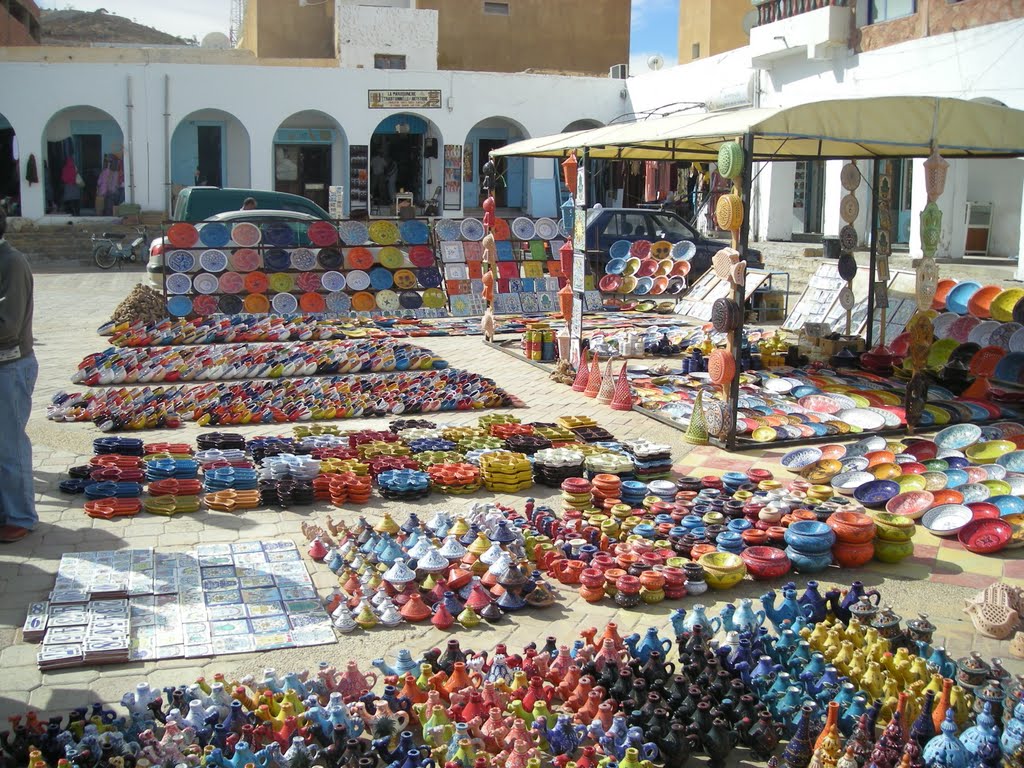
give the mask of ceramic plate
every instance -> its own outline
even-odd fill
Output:
[[[314,269],[317,265],[317,256],[312,250],[305,248],[299,248],[291,251],[291,263],[294,268],[299,270],[306,271]]]
[[[874,431],[882,428],[885,424],[885,419],[877,413],[867,408],[854,408],[841,410],[836,415],[837,418],[852,426],[857,427],[864,431]]]
[[[394,283],[393,275],[389,270],[382,267],[377,267],[370,270],[369,275],[371,287],[375,290],[379,290],[390,289]]]
[[[205,273],[198,273],[193,280],[193,286],[196,291],[203,294],[212,294],[218,291],[219,285],[219,281],[216,275]]]
[[[220,272],[225,270],[228,264],[228,260],[227,256],[223,251],[212,249],[202,253],[199,260],[201,267],[208,272]]]
[[[921,524],[934,535],[946,537],[955,535],[969,522],[973,519],[973,511],[965,505],[959,504],[944,504],[928,510],[921,518]]]
[[[244,287],[244,279],[239,273],[231,271],[221,273],[219,280],[219,289],[221,293],[238,293],[242,291]]]
[[[887,512],[908,517],[915,520],[922,516],[932,505],[934,498],[930,492],[922,490],[901,493],[888,501],[885,508]]]
[[[982,432],[981,428],[973,424],[959,424],[942,430],[935,435],[934,442],[940,449],[955,450],[960,450],[974,444],[981,438]]]
[[[621,258],[613,258],[606,264],[606,274],[613,275],[621,275],[624,273],[626,266],[626,260]]]
[[[186,274],[176,273],[167,276],[165,282],[166,291],[170,294],[184,294],[189,292],[192,286],[192,280],[190,276]]]
[[[1004,324],[991,320],[987,320],[977,324],[968,335],[967,341],[978,344],[981,347],[989,345],[992,335]]]
[[[376,304],[381,310],[388,311],[395,311],[401,307],[398,294],[390,290],[380,290],[376,296]]]
[[[419,245],[426,244],[429,239],[429,229],[426,223],[420,220],[405,220],[399,222],[398,227],[401,240],[406,244],[415,245]]]
[[[874,476],[869,473],[862,471],[851,471],[841,473],[833,477],[831,481],[832,487],[842,493],[849,495],[853,493],[855,489],[864,484],[875,481]]]
[[[359,221],[347,220],[341,222],[338,227],[341,240],[347,245],[353,246],[365,244],[369,238],[368,230],[365,224]]]
[[[272,223],[263,225],[263,239],[264,243],[281,248],[292,247],[296,242],[296,233],[290,224],[281,222],[282,223]]]
[[[393,246],[389,246],[380,249],[377,255],[377,259],[380,264],[386,268],[394,270],[400,268],[406,264],[406,255],[399,249]]]
[[[474,241],[482,240],[485,234],[483,225],[478,219],[472,218],[465,218],[460,225],[460,232],[462,237],[467,240]]]
[[[192,301],[188,296],[172,296],[168,301],[167,308],[169,314],[176,317],[184,317],[191,313],[192,309]]]
[[[324,289],[330,292],[343,291],[346,285],[346,279],[341,273],[334,271],[327,271],[321,277],[321,283]]]
[[[361,270],[353,270],[347,274],[346,279],[348,287],[355,291],[362,291],[366,289],[370,286],[370,278],[368,274]]]
[[[822,452],[819,448],[811,447],[799,448],[784,455],[781,460],[781,464],[785,467],[791,470],[796,471],[817,461],[821,458]]]
[[[310,241],[314,246],[322,248],[337,245],[339,238],[339,234],[337,229],[331,222],[325,221],[310,222],[307,231],[307,235]]]
[[[959,486],[957,490],[963,495],[963,503],[967,504],[984,501],[992,495],[991,491],[988,486],[981,483],[970,483]]]
[[[422,293],[424,306],[428,308],[440,308],[445,306],[446,300],[444,293],[438,288],[429,288]]]
[[[226,245],[231,241],[230,232],[227,226],[218,222],[209,222],[201,225],[199,229],[199,239],[202,244],[210,248],[220,248]]]
[[[238,245],[244,247],[252,247],[258,244],[262,237],[261,230],[255,224],[248,222],[240,222],[233,226],[231,232],[231,239]]]
[[[933,330],[935,338],[942,339],[951,337],[950,329],[955,322],[959,319],[959,315],[951,312],[940,313],[932,322]]]
[[[274,296],[271,302],[274,310],[281,314],[291,314],[295,312],[298,306],[298,302],[295,296],[289,293],[279,293]]]
[[[513,220],[511,227],[511,232],[517,239],[527,241],[534,239],[536,236],[536,228],[534,223],[530,218],[520,216]]]
[[[184,250],[177,250],[170,253],[167,258],[167,266],[173,272],[183,273],[192,271],[195,267],[195,257],[190,251]]]
[[[251,272],[260,268],[260,255],[258,251],[251,249],[239,249],[232,253],[229,258],[230,265],[233,270],[240,272]]]
[[[346,312],[351,309],[351,301],[349,296],[341,290],[339,290],[329,294],[326,298],[327,307],[330,312],[339,313]]]
[[[689,261],[696,253],[697,249],[695,243],[689,240],[683,240],[673,244],[670,253],[672,259],[676,261]]]
[[[861,472],[866,471],[869,465],[869,460],[862,456],[857,456],[853,457],[846,457],[841,460],[842,470],[844,472]]]
[[[537,239],[546,240],[550,240],[555,239],[558,235],[558,228],[555,222],[551,219],[547,217],[540,217],[535,223],[535,235]]]
[[[368,227],[368,232],[371,240],[380,245],[391,245],[399,241],[399,228],[394,222],[386,220],[378,220],[371,223]]]
[[[459,221],[451,219],[439,219],[434,222],[434,232],[438,240],[443,241],[451,241],[458,240],[461,234]]]
[[[947,296],[946,303],[947,309],[959,315],[965,315],[968,311],[968,305],[970,298],[982,287],[979,283],[972,281],[963,281],[951,290]]]
[[[198,232],[193,224],[185,222],[178,222],[170,226],[166,232],[166,237],[170,245],[175,248],[192,248],[198,241]]]

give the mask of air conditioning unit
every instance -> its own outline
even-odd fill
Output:
[[[609,76],[614,79],[626,79],[628,76],[628,64],[618,64],[611,67],[609,71]]]

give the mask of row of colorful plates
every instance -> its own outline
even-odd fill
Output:
[[[958,315],[971,315],[980,319],[992,319],[1002,322],[1018,321],[1024,324],[1024,288],[1018,287],[1010,288],[994,285],[983,285],[974,281],[958,281],[948,278],[939,281],[932,306],[936,310],[947,310]]]
[[[357,291],[372,289],[380,291],[396,287],[402,290],[412,290],[418,287],[434,289],[441,287],[442,279],[437,269],[399,270],[393,273],[383,268],[375,268],[368,272],[354,270],[344,274],[333,271],[321,273],[304,273],[294,274],[282,272],[268,274],[261,272],[250,272],[244,275],[236,272],[225,272],[218,275],[202,272],[192,276],[181,273],[169,274],[165,281],[167,293],[174,295],[183,295],[193,291],[204,294],[221,293],[264,293],[269,289],[278,292],[289,292],[298,289],[304,291],[338,291],[347,289]]]
[[[696,246],[692,241],[683,240],[673,244],[664,240],[658,241],[653,243],[644,239],[634,241],[624,240],[615,241],[609,249],[609,257],[614,260],[624,260],[628,257],[657,260],[668,259],[676,261],[689,261],[696,252]]]
[[[325,312],[338,313],[353,311],[389,311],[443,308],[447,302],[445,295],[440,289],[432,288],[422,292],[381,290],[375,294],[363,291],[350,295],[342,291],[337,291],[327,294],[308,292],[298,295],[286,292],[278,293],[270,297],[262,293],[254,293],[244,297],[233,294],[213,295],[201,294],[194,297],[176,295],[168,298],[167,309],[171,316],[184,317],[194,314],[203,315],[226,314],[265,314],[271,311],[284,315],[300,312],[316,314]]]
[[[371,242],[380,245],[393,245],[400,242],[410,245],[429,243],[430,231],[425,221],[411,220],[397,222],[382,220],[367,224],[357,221],[344,221],[336,226],[329,221],[273,223],[259,225],[249,222],[240,222],[230,226],[220,222],[208,222],[197,224],[178,222],[167,228],[166,240],[173,248],[192,248],[199,245],[211,248],[220,248],[233,244],[240,247],[252,247],[261,244],[277,247],[297,246],[303,237],[316,247],[334,246],[340,241],[348,245],[361,245]]]
[[[510,240],[513,235],[520,240],[551,240],[568,237],[568,233],[561,221],[557,221],[543,216],[534,221],[526,217],[519,217],[510,225],[502,219],[496,219],[491,231],[496,240]],[[485,234],[484,224],[477,218],[467,218],[462,220],[448,219],[437,220],[434,225],[434,231],[438,240],[445,241],[467,240],[472,241],[481,241]]]
[[[656,278],[646,277],[635,278],[631,276],[623,277],[612,274],[607,274],[601,278],[598,284],[599,290],[605,293],[616,293],[642,295],[658,295],[662,294],[677,295],[682,293],[687,287],[685,278],[680,276],[668,277],[661,276]]]
[[[678,276],[683,277],[689,273],[691,266],[689,262],[666,259],[657,260],[649,258],[641,259],[634,257],[624,259],[613,259],[608,262],[605,268],[606,275],[617,275],[643,277]]]
[[[198,267],[210,272],[220,272],[229,267],[236,271],[247,272],[262,268],[275,270],[294,269],[310,272],[318,267],[325,269],[335,269],[344,266],[349,269],[369,269],[377,263],[391,270],[411,266],[423,268],[435,265],[434,251],[428,246],[412,246],[407,253],[392,245],[374,249],[361,246],[347,248],[344,254],[340,248],[329,247],[320,249],[299,248],[289,251],[282,248],[271,248],[261,251],[250,248],[240,248],[229,254],[219,249],[210,249],[205,251],[180,249],[170,252],[167,257],[167,265],[170,271],[184,273],[195,271]]]

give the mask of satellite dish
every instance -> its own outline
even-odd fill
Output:
[[[226,35],[220,32],[211,32],[202,38],[201,46],[202,48],[218,50],[226,50],[231,48],[230,40]]]
[[[659,54],[654,54],[648,58],[647,63],[650,70],[657,71],[661,69],[664,65],[664,58]]]
[[[749,35],[754,26],[756,26],[758,19],[758,12],[755,10],[749,10],[744,16],[742,20],[742,27],[745,34]]]

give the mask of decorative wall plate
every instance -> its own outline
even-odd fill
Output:
[[[462,237],[467,240],[474,241],[478,241],[483,239],[485,233],[483,224],[480,220],[473,218],[465,218],[460,225],[460,232]]]
[[[423,303],[425,307],[434,309],[444,307],[446,302],[445,293],[438,288],[428,288],[423,293]]]
[[[199,239],[202,244],[210,248],[220,248],[226,245],[230,242],[231,238],[230,232],[227,226],[218,222],[209,222],[200,225],[198,228],[199,234]]]
[[[269,312],[270,308],[270,300],[263,294],[251,294],[246,296],[243,302],[243,308],[245,312],[252,314],[265,314]]]
[[[167,276],[165,280],[166,293],[178,295],[187,293],[191,290],[192,284],[192,279],[188,274],[176,273]]]
[[[848,286],[844,286],[840,291],[838,297],[839,305],[845,310],[851,310],[855,304],[855,297],[853,292]]]
[[[273,308],[277,313],[284,314],[292,314],[298,309],[298,302],[295,296],[290,293],[278,293],[273,298],[271,302]]]
[[[438,269],[434,267],[422,268],[414,270],[419,284],[426,288],[439,288],[442,283],[441,275]]]
[[[841,201],[840,206],[840,215],[843,221],[852,225],[858,218],[860,211],[860,204],[856,196],[852,193],[844,196]]]
[[[840,228],[839,234],[840,248],[844,251],[852,251],[858,246],[858,235],[856,229],[848,223]]]
[[[296,232],[290,224],[281,222],[268,224],[263,225],[263,241],[267,244],[282,248],[290,247],[296,245]]]
[[[434,222],[434,234],[439,241],[451,241],[458,240],[461,235],[460,222],[453,219],[439,219]]]
[[[232,270],[239,272],[250,272],[260,268],[261,258],[258,251],[251,249],[239,249],[230,254],[229,259],[229,263]]]
[[[416,245],[409,249],[408,257],[411,264],[416,267],[432,267],[435,262],[433,251],[427,246]]]
[[[221,273],[219,280],[219,289],[221,293],[238,293],[242,291],[244,287],[244,278],[239,273],[231,271]]]
[[[167,241],[173,248],[190,248],[196,245],[199,239],[198,231],[194,225],[184,222],[178,222],[167,228],[166,235]]]
[[[695,255],[697,250],[696,245],[693,241],[687,240],[683,240],[673,244],[671,251],[671,258],[677,261],[689,261]]]
[[[555,239],[558,235],[558,226],[552,219],[545,217],[540,217],[535,223],[535,233],[537,238],[543,240],[550,240]]]
[[[232,227],[231,232],[231,238],[237,246],[248,247],[253,247],[260,243],[262,237],[262,233],[258,226],[249,222],[239,222]]]
[[[411,290],[404,290],[399,292],[398,298],[401,308],[411,310],[420,309],[423,305],[423,298],[417,291]]]
[[[361,270],[353,270],[348,273],[346,277],[348,287],[355,291],[363,291],[370,287],[371,283],[369,275],[365,272]]]
[[[304,271],[308,271],[314,269],[317,265],[317,256],[312,250],[305,248],[297,248],[291,252],[290,258],[292,266],[296,269]]]
[[[399,295],[393,291],[385,289],[378,292],[375,299],[377,307],[385,311],[394,311],[400,308]]]
[[[330,222],[324,221],[317,221],[310,223],[307,229],[307,236],[313,246],[321,248],[333,246],[337,244],[339,239],[338,229]]]
[[[369,236],[372,242],[382,245],[391,245],[399,241],[399,230],[397,226],[394,222],[386,220],[379,220],[371,223],[368,228]]]
[[[218,291],[219,283],[217,276],[209,273],[199,273],[193,279],[193,286],[196,291],[203,294],[212,294]]]
[[[511,232],[517,239],[526,241],[534,239],[536,235],[536,230],[534,222],[530,219],[526,217],[518,217],[512,221]]]
[[[841,171],[840,180],[843,188],[850,192],[855,191],[860,184],[862,179],[861,173],[855,163],[849,162],[842,167]]]
[[[217,250],[207,250],[202,253],[199,260],[201,267],[208,272],[220,272],[225,270],[228,264],[228,257],[223,251]]]
[[[184,317],[190,314],[192,310],[192,302],[189,297],[177,295],[170,298],[167,304],[167,310],[170,315],[177,317]]]
[[[364,223],[357,221],[347,220],[341,222],[338,227],[339,235],[344,243],[351,246],[362,245],[369,240],[369,235],[367,227]]]
[[[427,243],[429,239],[429,229],[426,223],[420,220],[408,220],[400,221],[398,225],[399,233],[402,242],[411,245],[419,245]]]
[[[326,298],[327,308],[330,312],[337,313],[348,312],[351,308],[351,298],[341,290],[330,293]]]

